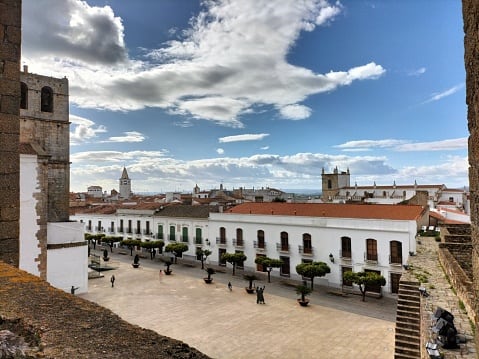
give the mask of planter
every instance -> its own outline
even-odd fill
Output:
[[[255,288],[253,288],[245,287],[246,292],[249,294],[253,294],[255,292]]]
[[[138,263],[134,263],[131,265],[135,268],[139,268],[140,264]]]
[[[297,299],[298,303],[302,306],[304,307],[308,306],[309,302],[309,300],[307,299],[304,301],[300,300],[302,299]]]
[[[173,270],[166,270],[164,271],[166,275],[171,275],[172,271]]]
[[[108,257],[103,257],[103,259],[106,263],[107,260],[108,262],[110,258]]]
[[[213,280],[212,278],[203,278],[205,282],[205,283],[210,284],[214,281]]]

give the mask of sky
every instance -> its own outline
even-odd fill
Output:
[[[451,189],[468,186],[467,119],[461,2],[454,0],[422,0],[203,0],[63,0],[23,0],[22,65],[28,65],[29,72],[68,79],[70,94],[70,129],[71,191],[85,192],[90,185],[102,186],[105,191],[117,189],[123,166],[127,168],[134,192],[191,192],[196,183],[202,190],[218,188],[221,183],[225,189],[269,187],[283,190],[302,189],[321,191],[321,171],[350,170],[352,185],[377,185],[444,184]]]

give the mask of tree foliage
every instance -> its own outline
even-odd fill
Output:
[[[343,280],[351,282],[358,285],[362,296],[362,301],[365,301],[365,297],[366,291],[367,286],[384,286],[386,283],[386,279],[381,275],[377,273],[373,272],[354,272],[350,271],[344,273]]]
[[[113,247],[114,243],[120,242],[124,239],[123,238],[122,236],[106,236],[101,239],[101,240],[109,245],[110,249],[110,252],[113,252]]]
[[[326,263],[322,262],[312,262],[310,263],[301,263],[296,266],[296,272],[300,275],[304,277],[309,278],[311,282],[311,291],[314,287],[314,277],[322,277],[331,272],[330,267]]]
[[[223,253],[221,257],[222,260],[227,262],[233,265],[233,275],[235,275],[235,270],[237,265],[242,263],[247,260],[247,256],[243,253],[241,252],[237,252],[239,253]]]
[[[153,250],[157,248],[158,248],[158,252],[161,253],[163,248],[165,244],[164,241],[160,240],[155,240],[157,241],[146,241],[141,243],[141,247],[144,248],[149,249],[150,254],[150,258],[152,259],[154,258],[154,254]]]
[[[244,273],[243,278],[248,281],[248,289],[253,289],[253,281],[260,279],[254,274],[245,274]]]
[[[196,252],[196,256],[199,257],[200,257],[201,263],[201,269],[204,269],[204,262],[207,258],[208,256],[212,254],[212,251],[211,251],[207,249],[197,248]]]
[[[132,257],[132,252],[134,247],[136,246],[140,246],[141,244],[141,240],[127,239],[125,240],[123,240],[119,243],[122,245],[126,245],[130,250],[130,254]]]
[[[310,294],[312,291],[312,289],[305,285],[299,285],[297,286],[296,287],[296,293],[299,295],[301,295],[301,301],[304,302],[306,301],[305,296]]]
[[[175,262],[176,264],[177,257],[181,256],[183,252],[189,251],[188,250],[188,245],[184,243],[169,243],[165,248],[165,252],[169,252],[174,254],[175,258]]]
[[[270,283],[270,274],[273,268],[280,268],[283,264],[284,262],[280,259],[275,259],[263,256],[262,256],[255,258],[255,263],[258,264],[263,265],[261,266],[266,267],[266,270],[268,274],[268,283]]]

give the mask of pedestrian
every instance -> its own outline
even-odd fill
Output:
[[[231,292],[232,290],[232,286],[231,282],[228,282],[228,288]]]
[[[159,274],[159,278],[160,282],[161,282],[163,274],[163,272],[160,268]]]
[[[114,287],[115,277],[113,274],[110,279],[112,289]]]
[[[262,286],[264,287],[260,289],[260,302],[261,304],[265,304],[264,298],[264,294],[265,286]]]
[[[261,294],[261,289],[259,286],[256,288],[256,292],[257,298],[256,300],[257,304],[260,304]]]
[[[74,287],[72,284],[71,290],[71,294],[74,295],[76,290],[80,288],[78,287]]]

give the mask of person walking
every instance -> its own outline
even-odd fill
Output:
[[[159,275],[159,280],[161,284],[163,273],[163,272],[160,268]]]
[[[228,282],[228,288],[231,292],[232,290],[232,286],[231,282]]]
[[[110,279],[112,289],[114,287],[115,277],[113,274]]]

